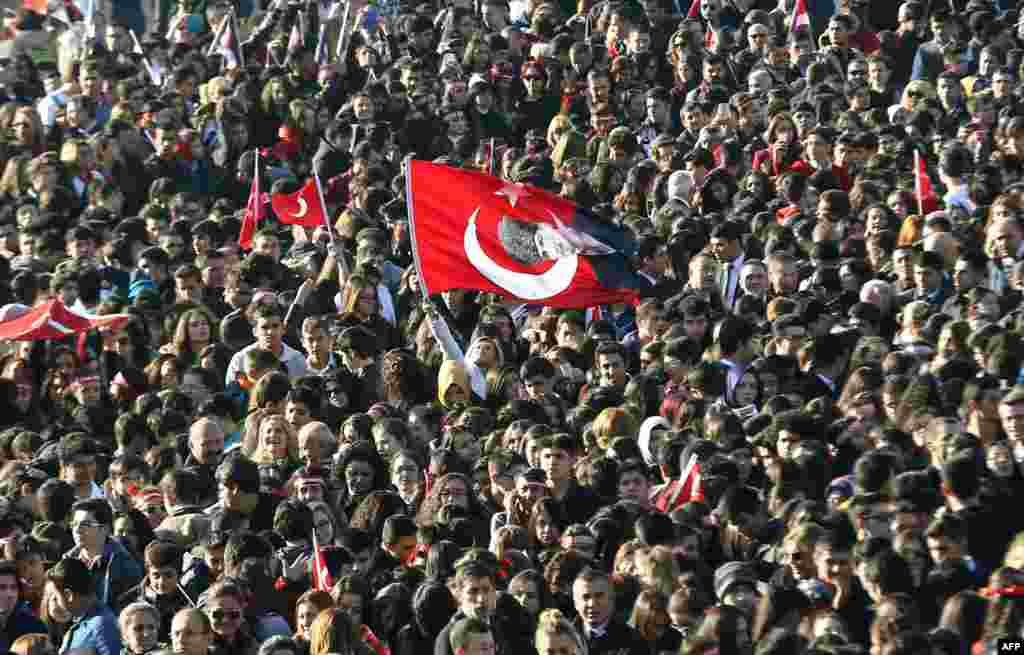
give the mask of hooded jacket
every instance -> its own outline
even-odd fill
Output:
[[[441,366],[438,375],[438,400],[445,409],[453,409],[445,399],[447,390],[452,386],[456,386],[462,389],[470,399],[474,395],[470,385],[469,375],[466,368],[462,363],[452,360],[445,360]]]
[[[435,583],[425,583],[418,588],[412,597],[412,619],[399,630],[392,646],[392,655],[414,655],[431,652],[437,637],[445,627],[457,609],[456,601],[446,586]]]

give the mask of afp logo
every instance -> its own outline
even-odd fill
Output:
[[[1024,653],[1024,639],[1018,638],[1003,638],[997,640],[997,653]]]

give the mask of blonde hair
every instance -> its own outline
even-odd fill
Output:
[[[561,114],[557,114],[551,120],[547,129],[546,135],[548,144],[553,149],[559,139],[555,136],[559,131],[571,129],[571,125],[568,116]]]
[[[321,611],[310,628],[309,649],[310,655],[327,655],[331,653],[350,653],[355,652],[356,640],[355,629],[350,620],[348,613],[343,609],[332,607]]]
[[[632,413],[625,409],[618,407],[611,407],[603,410],[594,420],[592,424],[592,433],[600,448],[607,449],[614,437],[623,436],[634,438],[639,429],[635,418]]]
[[[296,433],[283,414],[277,413],[269,413],[262,416],[259,420],[255,430],[256,442],[252,457],[253,461],[259,464],[272,464],[279,463],[274,460],[272,454],[263,450],[261,434],[264,426],[273,421],[277,421],[281,423],[286,433],[288,458],[292,460],[297,460],[297,453],[298,449]]]
[[[588,655],[587,647],[580,634],[560,610],[556,609],[547,609],[540,614],[534,640],[535,648],[540,651],[540,644],[553,636],[558,636],[570,639],[576,644],[576,655]]]
[[[656,546],[639,552],[635,556],[637,576],[650,588],[667,596],[671,594],[674,588],[676,579],[680,573],[679,567],[671,550],[665,546]]]

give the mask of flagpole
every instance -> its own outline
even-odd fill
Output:
[[[423,274],[419,252],[419,246],[416,235],[414,212],[411,165],[412,159],[411,155],[403,159],[403,170],[405,175],[407,212],[409,221],[408,229],[409,229],[413,257],[420,289],[421,296],[425,301],[429,294]]]
[[[914,151],[914,167],[915,189],[915,193],[917,200],[919,216],[924,217],[921,183],[921,162],[919,149],[915,148]]]
[[[136,48],[142,56],[144,65],[150,78],[151,82],[154,86],[158,86],[156,76],[148,57],[143,49],[141,44],[138,39],[134,29],[130,29],[130,35]]]
[[[230,17],[226,16],[216,30],[213,41],[207,53],[207,57],[213,56],[213,55],[217,48],[221,37],[228,24]]]
[[[325,228],[327,229],[329,240],[334,250],[339,272],[339,285],[342,281],[342,277],[347,281],[349,274],[347,263],[344,257],[344,253],[338,248],[333,231],[333,227],[330,223],[318,171],[315,162],[313,168],[314,179]]]
[[[345,55],[347,52],[346,34],[350,29],[351,0],[347,0],[346,5],[345,12],[343,16],[342,24],[337,47],[336,57],[342,65],[346,65],[346,60]]]
[[[322,590],[322,587],[320,579],[320,558],[321,556],[315,525],[312,531],[313,550],[314,552],[313,573],[313,590]],[[287,318],[284,324],[287,325]]]
[[[245,70],[244,48],[241,39],[241,35],[237,20],[237,15],[233,7],[231,10],[231,18],[232,24],[235,34],[235,43],[237,44],[240,69]]]

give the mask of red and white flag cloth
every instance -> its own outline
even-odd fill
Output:
[[[804,29],[809,31],[811,26],[806,4],[806,0],[796,0],[789,30],[791,34],[799,30]]]
[[[263,206],[265,199],[260,192],[259,171],[259,151],[256,151],[254,176],[239,236],[239,246],[244,250],[252,249],[252,239],[263,216]]]
[[[325,217],[322,212],[315,180],[311,177],[302,188],[292,194],[271,194],[271,204],[278,219],[283,223],[313,228],[318,227],[326,222]]]
[[[335,584],[327,566],[326,561],[314,530],[313,537],[313,544],[314,548],[312,565],[313,589],[330,593]]]
[[[915,192],[918,204],[919,214],[923,217],[930,213],[938,210],[940,206],[939,199],[935,191],[927,172],[924,158],[920,156],[919,151],[915,150]]]
[[[660,491],[655,499],[655,505],[658,510],[665,513],[670,513],[682,507],[691,502],[703,502],[705,498],[702,481],[701,468],[697,458],[693,454],[687,467],[682,473],[680,478],[669,483]]]

